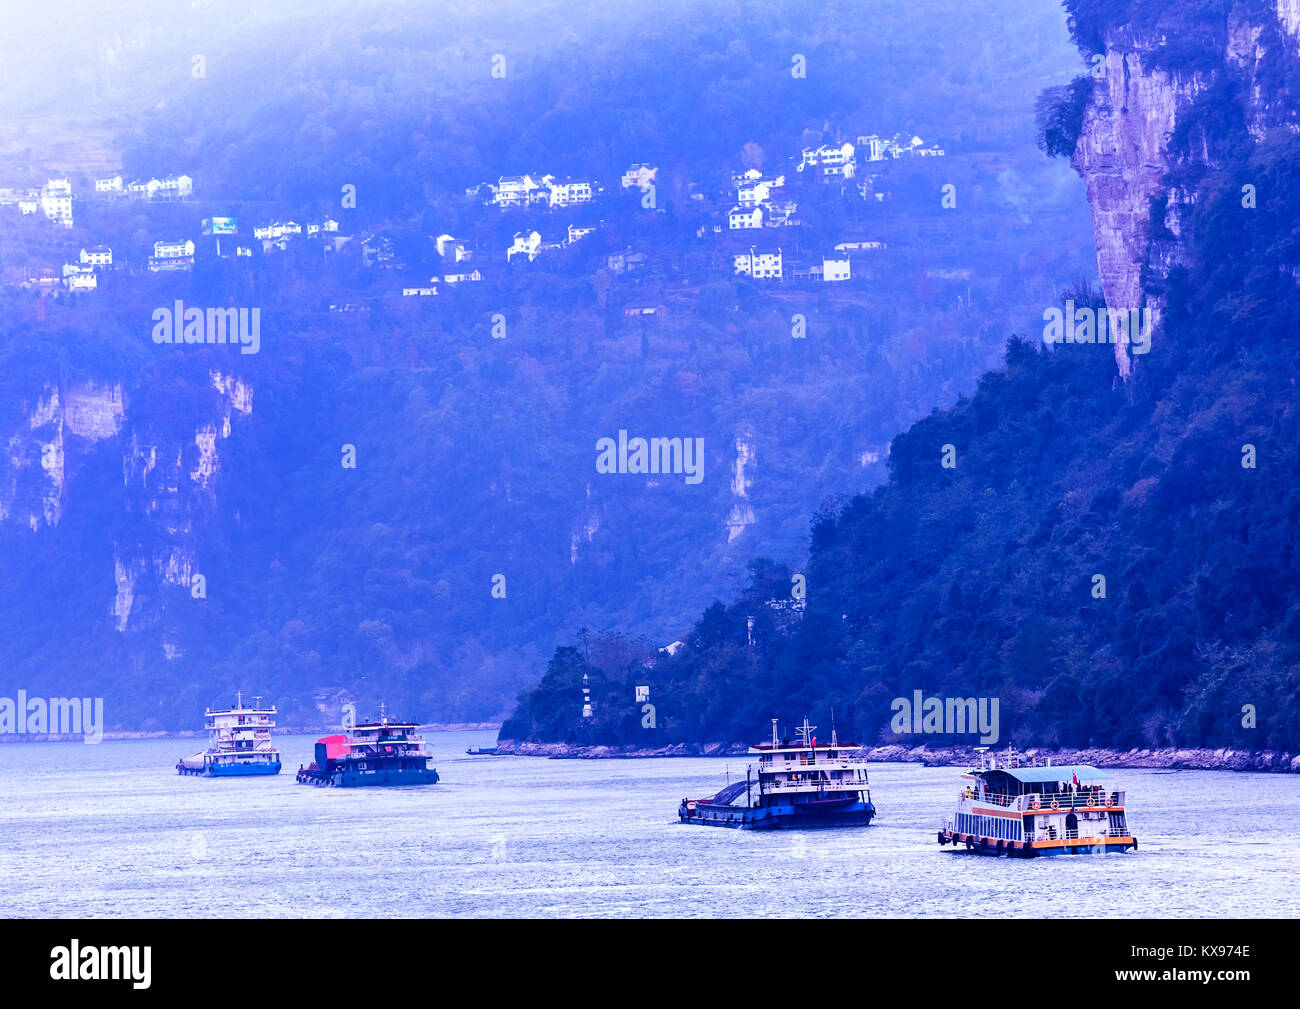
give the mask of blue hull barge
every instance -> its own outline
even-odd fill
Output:
[[[430,764],[431,759],[425,752],[423,739],[415,734],[418,724],[392,722],[382,716],[380,721],[356,725],[351,736],[337,735],[321,738],[315,745],[315,759],[309,767],[299,767],[296,780],[300,783],[321,786],[343,787],[429,785],[439,782],[439,774]]]
[[[747,767],[746,779],[728,785],[711,797],[697,800],[683,799],[678,814],[681,823],[758,830],[868,826],[875,814],[868,786],[867,763],[857,743],[840,744],[833,731],[830,744],[818,744],[806,719],[796,732],[801,737],[794,745],[787,739],[778,739],[775,719],[772,742],[752,746],[749,753],[758,755],[758,765]]]
[[[243,707],[241,693],[237,693],[236,705],[230,709],[205,711],[205,728],[210,732],[210,746],[205,750],[180,759],[176,766],[177,773],[182,775],[216,777],[266,776],[278,774],[282,768],[279,752],[271,741],[271,730],[274,726],[275,707],[262,708],[258,697],[253,707]]]

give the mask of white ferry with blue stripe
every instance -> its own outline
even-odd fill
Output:
[[[1024,761],[1012,750],[1001,764],[993,755],[981,751],[981,766],[964,774],[955,812],[938,833],[938,844],[964,846],[967,851],[984,855],[1018,857],[1120,853],[1139,847],[1127,818],[1126,792],[1110,784],[1108,774],[1090,765],[1056,765]]]
[[[181,759],[176,766],[178,774],[215,777],[274,775],[281,771],[280,753],[271,740],[271,730],[275,725],[276,707],[261,707],[261,697],[255,698],[253,707],[244,707],[241,693],[237,693],[236,705],[229,709],[205,711],[205,727],[210,733],[210,744],[207,749]]]
[[[681,823],[757,830],[867,826],[876,813],[870,797],[866,760],[858,743],[840,743],[833,729],[829,743],[819,743],[812,734],[815,729],[805,717],[803,725],[796,729],[797,741],[778,739],[777,721],[773,719],[772,741],[751,746],[749,753],[758,757],[757,765],[747,767],[745,780],[731,783],[711,797],[697,800],[683,799],[678,811]]]

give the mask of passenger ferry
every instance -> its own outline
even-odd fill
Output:
[[[261,708],[261,697],[255,697],[253,707],[247,708],[242,705],[242,692],[237,692],[236,705],[228,710],[205,710],[205,728],[210,732],[210,744],[207,749],[181,759],[176,766],[178,774],[219,777],[230,776],[275,775],[281,771],[280,753],[271,740],[271,730],[274,726],[275,707]]]
[[[424,740],[415,734],[419,723],[391,722],[381,710],[381,720],[355,725],[350,736],[341,734],[321,738],[315,745],[315,759],[310,766],[298,768],[297,779],[298,783],[342,787],[434,784],[440,780],[424,748]]]
[[[840,744],[833,729],[830,742],[819,744],[812,734],[815,729],[806,719],[796,730],[798,742],[778,738],[777,719],[772,720],[772,741],[753,745],[748,752],[758,757],[757,768],[748,765],[745,780],[731,783],[711,797],[697,800],[683,799],[679,809],[679,822],[757,830],[815,827],[868,826],[875,813],[868,787],[867,763],[858,744],[851,742]]]
[[[994,756],[981,750],[980,767],[965,773],[955,812],[938,833],[938,844],[964,845],[968,851],[994,856],[1031,857],[1059,855],[1121,853],[1139,846],[1126,819],[1125,792],[1103,784],[1110,776],[1091,765],[1051,765],[1050,758],[1044,764],[1022,760],[1012,748],[1001,765]]]

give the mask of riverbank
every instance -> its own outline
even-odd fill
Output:
[[[1180,748],[1115,750],[1103,748],[1061,749],[1034,748],[1023,751],[1024,756],[1050,757],[1055,764],[1088,764],[1099,767],[1187,770],[1216,770],[1300,773],[1300,754],[1269,750],[1261,751]],[[677,757],[739,756],[748,753],[748,745],[733,743],[683,743],[654,748],[627,746],[588,746],[559,743],[533,743],[502,739],[498,744],[497,754],[546,757],[558,759],[643,759]],[[978,753],[974,747],[932,747],[895,744],[865,748],[866,757],[873,762],[904,763],[966,767],[978,762]]]

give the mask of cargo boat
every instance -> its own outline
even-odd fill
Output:
[[[382,715],[379,721],[355,725],[350,735],[339,734],[321,738],[315,745],[315,759],[310,766],[298,768],[297,779],[298,783],[338,787],[424,785],[439,782],[439,776],[424,748],[424,740],[415,734],[419,723],[395,722]]]
[[[755,830],[867,826],[875,815],[868,785],[867,762],[858,743],[840,743],[833,729],[830,742],[819,744],[812,734],[815,729],[805,717],[803,725],[796,729],[797,742],[778,738],[777,721],[773,719],[772,741],[753,745],[748,752],[758,757],[757,766],[747,766],[745,780],[731,783],[711,797],[697,800],[683,799],[678,811],[681,823]]]
[[[981,751],[981,766],[965,773],[955,812],[938,832],[938,844],[963,846],[970,852],[994,856],[1025,857],[1118,853],[1139,847],[1127,819],[1126,792],[1103,784],[1110,776],[1092,765],[1054,765],[1021,759],[1012,749],[1001,764],[992,754]]]
[[[237,692],[236,705],[231,709],[205,711],[205,728],[210,732],[210,744],[207,749],[180,759],[176,766],[177,774],[216,777],[271,775],[278,774],[281,769],[280,753],[271,740],[271,730],[274,726],[275,707],[261,708],[261,697],[256,697],[252,708],[242,706],[242,692]]]

